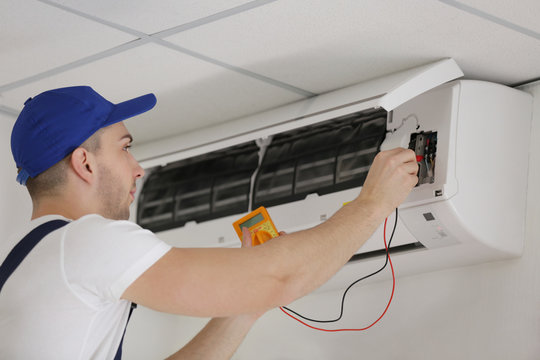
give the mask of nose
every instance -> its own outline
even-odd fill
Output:
[[[133,166],[133,174],[135,179],[138,179],[143,177],[145,173],[145,171],[140,165],[136,159],[130,153]]]
[[[138,179],[143,177],[145,173],[145,171],[140,165],[137,161],[136,163],[135,174],[135,178]]]

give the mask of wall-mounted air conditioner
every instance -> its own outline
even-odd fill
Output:
[[[528,94],[498,84],[467,80],[448,82],[463,75],[455,62],[450,59],[309,99],[290,105],[173,139],[139,148],[135,155],[147,170],[144,186],[138,198],[137,221],[143,226],[156,231],[161,238],[176,247],[239,246],[239,241],[231,223],[262,204],[266,206],[278,229],[291,232],[318,225],[358,194],[374,157],[380,150],[400,146],[415,149],[420,167],[420,182],[400,208],[396,232],[392,243],[394,264],[400,275],[518,256],[522,253],[524,235],[529,141],[532,100]],[[382,225],[343,269],[323,289],[339,287],[378,268],[384,260]]]

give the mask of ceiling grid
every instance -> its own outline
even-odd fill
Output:
[[[0,112],[12,118],[19,112],[25,99],[53,87],[87,84],[95,88],[112,101],[119,101],[142,93],[153,92],[158,96],[158,106],[148,115],[161,123],[158,127],[144,121],[129,123],[130,129],[142,143],[218,124],[357,83],[452,56],[463,69],[467,77],[509,84],[520,83],[540,77],[540,30],[533,15],[540,13],[540,4],[535,0],[524,0],[511,5],[484,0],[413,0],[409,1],[299,0],[292,2],[272,0],[163,0],[158,8],[152,0],[118,1],[97,0],[83,3],[75,0],[5,0],[0,6],[1,21],[7,28],[0,36],[3,55],[0,59]]]
[[[306,97],[316,96],[316,94],[244,69],[231,65],[168,42],[162,39],[166,37],[231,16],[250,10],[256,7],[265,5],[276,0],[256,0],[246,4],[211,15],[201,19],[153,34],[149,35],[122,25],[116,24],[48,0],[37,0],[43,3],[60,9],[138,37],[138,39],[70,63],[58,67],[30,77],[8,84],[0,85],[0,93],[4,92],[41,79],[81,66],[144,44],[150,42],[158,44],[194,57],[198,59],[253,78],[267,83],[299,94]]]
[[[531,37],[537,40],[540,40],[540,33],[501,18],[480,10],[473,7],[454,0],[438,0],[441,2],[448,5],[464,11],[468,13],[479,17],[518,32]]]

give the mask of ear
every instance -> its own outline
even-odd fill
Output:
[[[70,162],[72,168],[74,172],[79,178],[85,182],[90,184],[94,182],[95,176],[95,166],[96,168],[95,160],[92,154],[85,149],[81,147],[79,147],[72,152]]]

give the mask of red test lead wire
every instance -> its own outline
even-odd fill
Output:
[[[391,295],[388,303],[385,309],[378,319],[368,326],[364,328],[356,329],[325,329],[312,326],[295,317],[289,313],[282,307],[280,307],[280,310],[293,319],[306,326],[312,329],[320,331],[329,332],[359,331],[363,331],[368,329],[375,325],[386,313],[392,301],[394,293],[395,287],[395,277],[393,265],[389,253],[389,251],[386,240],[386,230],[387,222],[388,218],[385,219],[383,236],[384,238],[384,243],[390,265],[392,274],[392,278],[393,282]]]

